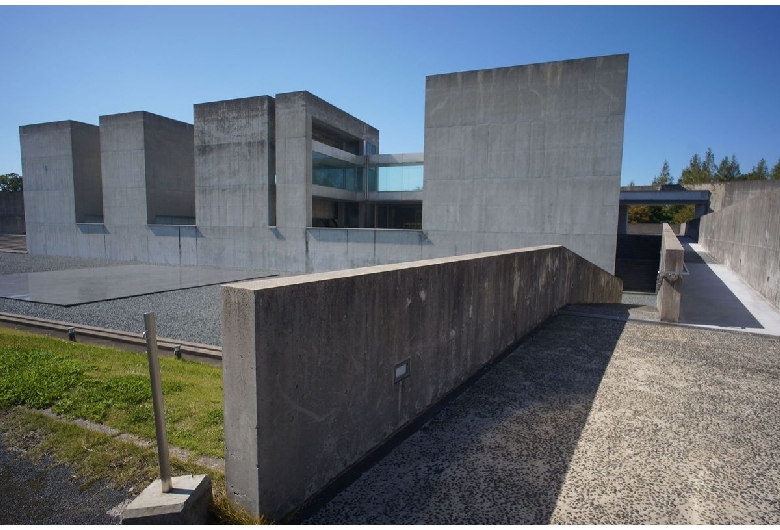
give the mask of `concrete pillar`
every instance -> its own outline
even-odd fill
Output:
[[[628,205],[619,204],[618,226],[617,231],[618,235],[622,235],[627,234],[628,216]]]
[[[97,126],[73,121],[63,121],[23,126],[19,128],[24,182],[24,201],[28,251],[33,254],[62,255],[77,255],[76,223],[100,221],[103,211],[99,130]]]

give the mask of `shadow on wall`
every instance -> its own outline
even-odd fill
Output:
[[[547,321],[511,354],[496,364],[461,394],[446,404],[440,412],[372,468],[305,522],[318,524],[496,524],[545,524],[551,520],[571,462],[603,377],[625,324],[619,321],[559,315]]]
[[[762,329],[763,327],[699,255],[690,247],[691,239],[683,238],[681,242],[685,250],[684,260],[690,274],[683,278],[682,285],[680,311],[680,323],[728,327]]]

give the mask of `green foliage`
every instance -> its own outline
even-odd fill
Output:
[[[682,184],[691,184],[696,183],[709,182],[709,178],[704,170],[702,161],[698,154],[694,154],[687,167],[683,169],[679,181]]]
[[[6,191],[10,192],[23,191],[23,183],[22,176],[15,173],[7,173],[9,174],[0,175],[0,192]]]
[[[151,440],[155,439],[153,411],[147,361],[145,355],[26,334],[0,328],[0,409],[16,405],[37,409],[50,408],[58,414],[98,422]],[[224,456],[221,369],[213,366],[161,357],[160,361],[168,438],[171,443],[200,454],[220,457]]]
[[[667,185],[670,184],[674,184],[674,178],[671,176],[668,161],[664,160],[661,170],[660,174],[655,177],[652,182],[652,185],[657,186]]]
[[[780,180],[780,158],[773,168],[770,175],[770,178],[774,180]]]
[[[50,458],[59,464],[70,465],[83,489],[100,480],[107,480],[113,488],[135,493],[140,492],[159,476],[159,468],[155,446],[143,448],[72,424],[61,422],[32,411],[14,408],[0,411],[0,437],[10,446],[23,449],[28,457],[39,463],[44,458]],[[252,517],[239,507],[230,502],[227,498],[224,473],[203,467],[192,461],[184,462],[172,456],[170,460],[172,475],[207,474],[211,477],[214,501],[211,507],[211,522],[221,524],[271,524],[269,519]]]
[[[693,219],[695,214],[695,207],[692,205],[670,205],[666,206],[654,205],[638,205],[636,206],[629,206],[628,215],[628,219],[629,223],[664,223],[677,224],[687,222]]]
[[[748,180],[765,180],[769,178],[770,174],[767,165],[766,160],[763,158],[759,160],[757,165],[753,167],[752,171],[744,176]]]
[[[84,369],[80,364],[72,360],[45,350],[35,352],[16,348],[1,348],[0,353],[0,407],[21,405],[33,408],[44,409],[52,406],[64,395],[82,381]]]
[[[724,157],[718,166],[715,176],[715,180],[722,182],[726,182],[739,179],[741,175],[740,167],[735,155],[733,153],[730,160],[726,157]]]

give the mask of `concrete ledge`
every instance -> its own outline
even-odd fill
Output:
[[[121,524],[206,524],[208,516],[209,508],[212,502],[211,478],[207,475],[187,475],[172,478],[172,490],[166,494],[162,492],[161,480],[157,479],[126,507],[122,515]]]
[[[660,320],[666,322],[679,322],[682,275],[684,262],[684,250],[669,224],[663,224],[661,255],[660,259],[659,272],[660,283],[657,296],[657,304]]]

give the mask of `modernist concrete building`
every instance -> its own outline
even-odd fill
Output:
[[[562,244],[611,273],[614,268],[628,60],[627,54],[430,76],[426,80],[424,153],[379,154],[379,130],[309,93],[298,92],[194,105],[194,126],[144,112],[102,116],[99,127],[71,121],[22,126],[20,132],[29,253],[65,255],[160,263],[303,272],[322,271],[545,244]]]

